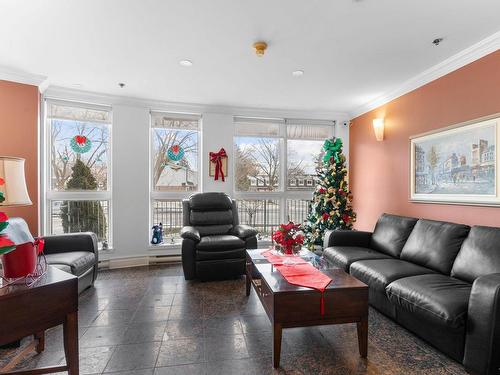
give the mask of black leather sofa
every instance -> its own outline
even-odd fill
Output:
[[[239,224],[238,213],[236,202],[224,193],[214,192],[198,193],[193,195],[188,199],[183,200],[183,227],[181,231],[182,243],[182,262],[185,280],[198,279],[202,280],[234,278],[245,273],[246,249],[252,249],[257,248],[257,231],[251,226]]]
[[[93,285],[97,277],[98,267],[98,250],[97,237],[94,233],[88,232],[72,233],[58,235],[52,235],[44,236],[44,253],[48,264],[72,274],[78,277],[78,289],[79,293]],[[17,243],[33,242],[34,240],[24,219],[17,217],[10,218],[6,233],[12,237],[11,231],[15,231],[22,234]]]
[[[80,293],[93,285],[97,277],[98,269],[98,247],[97,236],[91,232],[82,232],[80,233],[71,233],[59,235],[54,235],[44,236],[45,244],[44,249],[44,253],[49,264],[74,275],[78,277],[78,292]]]
[[[369,298],[370,304],[454,359],[462,363],[469,372],[480,374],[498,374],[500,365],[500,228],[477,226],[471,227],[459,224],[383,214],[378,221],[373,232],[353,231],[328,231],[324,239],[324,257],[331,263],[342,268],[369,286]]]

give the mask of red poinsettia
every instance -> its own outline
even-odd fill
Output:
[[[289,224],[280,224],[280,225],[277,231],[273,233],[272,238],[276,243],[286,248],[291,248],[298,245],[302,245],[304,242],[304,237],[300,231],[300,225],[296,224],[292,222],[287,223]]]

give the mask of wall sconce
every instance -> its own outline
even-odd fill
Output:
[[[375,118],[377,119],[373,119],[373,127],[375,135],[377,141],[383,141],[384,137],[384,118]]]

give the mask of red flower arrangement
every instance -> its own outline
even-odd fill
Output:
[[[300,225],[291,222],[287,224],[280,224],[280,225],[277,231],[273,233],[272,238],[276,243],[282,247],[285,254],[291,255],[294,248],[303,244],[304,242],[304,237],[300,229]]]

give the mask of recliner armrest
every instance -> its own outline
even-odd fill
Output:
[[[184,226],[181,230],[180,234],[182,238],[186,239],[190,239],[196,242],[197,244],[201,239],[201,237],[199,232],[195,227],[191,226]]]
[[[84,251],[93,252],[94,254],[98,254],[98,242],[96,234],[91,232],[82,232],[80,233],[72,233],[57,235],[53,235],[43,236],[44,242],[44,254],[51,254],[78,251]]]
[[[348,230],[329,230],[325,232],[324,243],[324,248],[335,246],[350,246],[365,247],[369,247],[372,234],[371,232]]]
[[[242,239],[244,239],[255,236],[257,235],[258,231],[254,228],[248,225],[242,224],[238,225],[236,225],[233,229],[233,234]]]
[[[479,277],[475,280],[473,284],[469,301],[467,323],[467,327],[463,365],[473,373],[488,374],[497,374],[500,366],[500,272]]]

